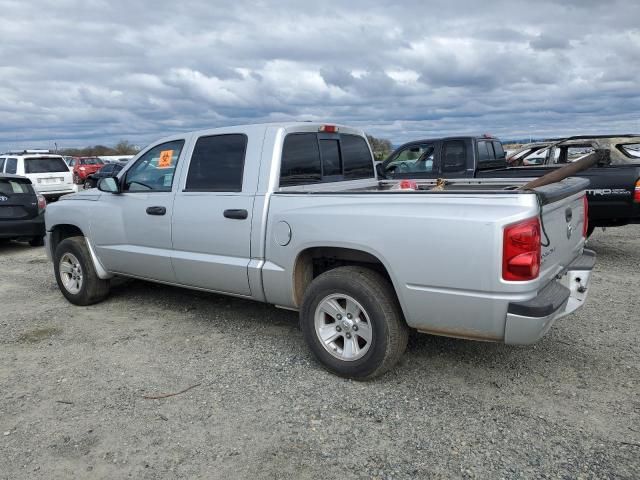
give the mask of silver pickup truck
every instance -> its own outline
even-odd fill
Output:
[[[391,368],[404,353],[410,328],[430,334],[525,345],[539,340],[556,319],[577,309],[584,301],[596,255],[585,249],[585,180],[570,178],[532,191],[519,189],[524,180],[453,180],[444,185],[427,180],[416,182],[378,181],[370,148],[362,131],[343,126],[299,122],[228,127],[170,136],[146,147],[116,177],[101,179],[97,188],[67,196],[48,206],[46,214],[46,243],[61,293],[71,302],[80,306],[99,302],[108,295],[111,277],[124,276],[251,299],[299,311],[301,331],[313,354],[328,370],[351,378],[371,378]]]

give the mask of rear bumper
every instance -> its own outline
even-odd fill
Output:
[[[59,198],[59,197],[67,194],[76,193],[76,190],[72,188],[64,188],[64,189],[48,191],[37,191],[37,193],[43,195],[46,199],[53,198]]]
[[[45,236],[45,229],[44,216],[42,214],[35,218],[28,220],[0,221],[0,238],[15,238],[36,237]]]
[[[508,344],[530,344],[539,340],[551,327],[556,320],[571,313],[580,307],[586,300],[591,273],[595,264],[596,256],[594,251],[584,249],[583,255],[570,264],[563,274],[540,290],[535,298],[525,302],[509,304],[506,319],[504,342]]]

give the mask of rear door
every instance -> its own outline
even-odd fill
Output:
[[[67,165],[61,157],[28,157],[24,159],[24,173],[31,181],[37,191],[43,193],[68,189],[70,188],[71,179]]]
[[[178,187],[174,178],[181,165],[185,142],[184,137],[153,146],[140,156],[120,179],[122,194],[102,193],[92,210],[91,239],[102,262],[109,271],[133,276],[174,283],[175,277],[171,263],[171,219],[173,211],[173,200]]]
[[[0,221],[6,221],[25,220],[33,218],[38,215],[38,211],[37,198],[30,184],[27,179],[15,178],[0,178]],[[0,222],[0,229],[2,228]]]
[[[253,203],[257,185],[257,169],[248,170],[244,168],[246,155],[261,158],[262,136],[237,133],[212,135],[203,135],[195,141],[188,169],[184,171],[180,190],[175,199],[172,226],[173,249],[172,260],[178,284],[239,295],[250,295],[248,268],[251,256],[250,244]]]
[[[441,160],[441,176],[445,178],[456,178],[468,176],[473,176],[475,170],[472,165],[468,165],[468,158],[471,158],[470,145],[463,139],[445,140],[442,145]]]

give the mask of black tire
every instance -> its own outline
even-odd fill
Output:
[[[586,238],[588,238],[592,235],[595,230],[596,227],[591,225],[588,225],[587,228]]]
[[[80,236],[65,239],[59,243],[55,250],[54,259],[54,268],[56,280],[60,290],[67,300],[76,305],[87,306],[102,301],[108,296],[110,285],[109,280],[100,279],[97,275],[84,237]],[[76,257],[80,265],[82,276],[82,281],[80,289],[77,293],[70,292],[64,285],[61,277],[60,266],[60,262],[65,253],[69,253]]]
[[[82,182],[80,182],[80,178],[77,174],[73,174],[73,182],[74,184],[78,185]]]
[[[409,330],[405,322],[392,285],[380,274],[370,269],[357,266],[346,266],[333,269],[318,276],[310,285],[305,293],[300,314],[300,324],[304,339],[318,361],[328,370],[340,376],[362,380],[369,379],[382,375],[396,364],[406,349]],[[351,361],[341,360],[328,352],[319,338],[315,326],[315,312],[321,301],[331,294],[346,294],[358,302],[368,314],[372,332],[371,346],[363,357]]]
[[[39,247],[44,245],[44,237],[40,236],[36,237],[33,237],[33,238],[29,240],[29,245],[33,247]]]

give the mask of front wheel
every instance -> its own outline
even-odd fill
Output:
[[[367,268],[351,266],[333,269],[318,276],[311,284],[305,293],[300,315],[301,329],[306,342],[314,355],[325,368],[338,375],[358,379],[369,379],[383,374],[395,365],[405,351],[408,338],[408,328],[404,320],[392,286],[381,274]]]
[[[97,275],[84,237],[77,236],[64,239],[56,248],[54,258],[54,269],[57,283],[62,293],[69,302],[78,305],[90,305],[101,301],[109,294],[110,281],[101,279]]]

